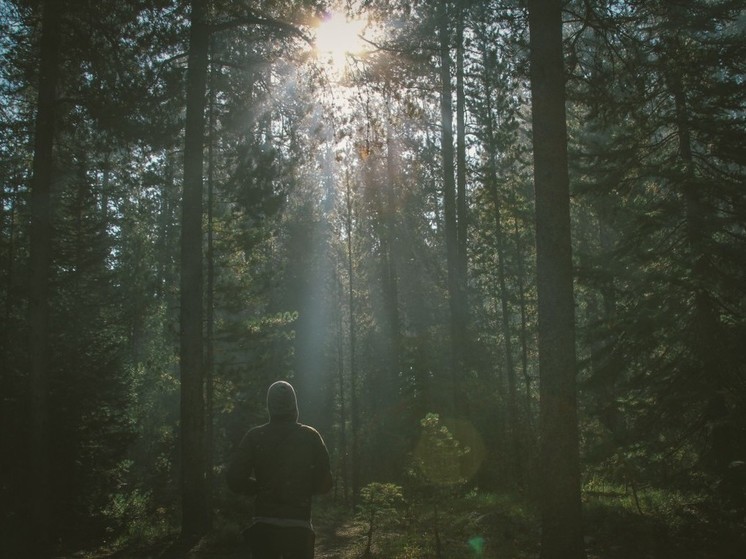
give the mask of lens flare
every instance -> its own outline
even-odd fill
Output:
[[[480,536],[476,536],[468,540],[468,544],[471,550],[473,551],[476,558],[481,558],[483,555],[485,542],[484,538]]]

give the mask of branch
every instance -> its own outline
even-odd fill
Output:
[[[298,37],[310,45],[313,45],[313,41],[305,35],[301,29],[291,24],[269,16],[259,16],[249,9],[244,16],[223,22],[211,25],[209,29],[210,33],[218,33],[226,30],[248,25],[256,25],[272,27],[279,29],[289,35]]]
[[[377,50],[402,55],[407,55],[416,60],[418,56],[412,52],[412,49],[406,46],[392,46],[388,44],[384,44],[378,43],[361,35],[357,36],[364,42],[372,46]],[[435,47],[427,43],[419,45],[424,52],[430,51],[435,51]]]

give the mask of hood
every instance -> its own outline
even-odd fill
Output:
[[[270,420],[284,420],[297,421],[298,417],[298,410],[296,394],[291,384],[285,381],[277,381],[270,386],[267,393],[267,407]]]

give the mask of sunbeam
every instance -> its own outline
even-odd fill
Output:
[[[368,25],[367,21],[360,19],[351,19],[341,12],[331,11],[319,23],[316,33],[315,47],[319,57],[336,71],[343,71],[348,56],[358,54],[364,51],[367,43],[362,37]]]

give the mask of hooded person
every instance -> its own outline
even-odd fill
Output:
[[[267,423],[249,430],[243,438],[227,468],[226,477],[229,488],[235,492],[254,497],[254,517],[246,534],[254,559],[312,559],[314,555],[314,535],[311,519],[312,496],[329,492],[332,486],[332,479],[328,452],[320,434],[313,428],[298,422],[298,407],[296,394],[291,384],[284,381],[272,383],[267,392],[267,408],[269,419]]]

